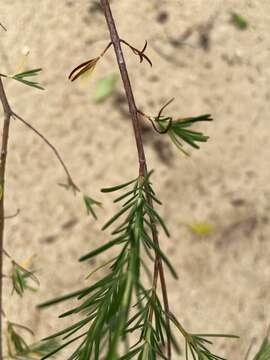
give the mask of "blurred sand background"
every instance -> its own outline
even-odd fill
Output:
[[[172,233],[171,239],[161,238],[162,247],[170,257],[179,274],[178,283],[168,275],[169,296],[173,310],[187,328],[194,332],[226,332],[240,334],[240,341],[218,341],[219,354],[234,360],[243,359],[250,342],[256,339],[252,354],[259,345],[270,321],[270,248],[269,243],[270,177],[269,162],[270,40],[270,0],[185,1],[179,0],[158,1],[112,0],[112,8],[120,35],[136,47],[141,48],[146,38],[150,44],[147,53],[154,65],[152,69],[145,63],[139,64],[138,58],[125,48],[125,53],[137,104],[145,112],[153,114],[173,95],[177,99],[168,110],[175,117],[211,113],[216,121],[203,125],[203,130],[212,138],[197,151],[192,151],[192,158],[186,158],[167,140],[149,131],[144,132],[146,151],[149,167],[155,169],[153,180],[155,188],[164,205],[160,210]],[[25,47],[30,49],[27,68],[43,67],[40,80],[47,90],[42,92],[21,85],[14,81],[5,81],[6,89],[12,108],[36,127],[56,145],[74,178],[84,192],[103,202],[104,209],[98,210],[99,218],[96,222],[86,215],[80,194],[75,197],[57,184],[65,181],[65,175],[48,147],[34,134],[17,121],[12,121],[8,158],[6,204],[7,216],[20,209],[19,216],[6,221],[5,249],[19,262],[35,254],[34,262],[41,285],[38,294],[27,293],[22,301],[15,295],[11,298],[9,286],[5,288],[5,311],[10,320],[30,326],[35,332],[37,339],[61,328],[67,322],[57,319],[58,315],[71,305],[65,304],[39,312],[35,307],[37,303],[53,297],[86,286],[85,274],[92,270],[95,263],[79,264],[77,258],[108,239],[109,232],[101,233],[100,226],[116,209],[110,196],[104,196],[99,192],[99,188],[127,181],[137,175],[137,158],[130,119],[124,102],[122,85],[119,80],[113,95],[101,104],[95,104],[92,99],[95,84],[101,77],[118,71],[113,52],[109,51],[85,87],[67,81],[67,75],[77,64],[99,54],[108,42],[108,33],[104,19],[94,1],[52,0],[2,0],[0,6],[0,20],[9,31],[0,33],[1,45],[0,60],[2,73],[14,73]],[[208,33],[209,49],[205,51],[196,28],[184,46],[174,44],[189,27],[207,23],[212,17],[216,18],[212,28]],[[215,227],[209,236],[199,236],[191,232],[186,224],[205,221]],[[249,28],[241,32],[230,21],[232,10],[248,19]],[[10,264],[6,258],[6,273]]]

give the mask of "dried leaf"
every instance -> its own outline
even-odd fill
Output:
[[[189,229],[195,234],[197,235],[204,236],[208,235],[213,232],[214,227],[213,224],[207,223],[203,223],[203,222],[201,223],[194,223],[188,224]]]
[[[74,81],[78,78],[83,74],[87,72],[89,76],[93,71],[99,59],[99,57],[97,58],[95,58],[82,63],[73,69],[71,73],[69,75],[69,80]]]

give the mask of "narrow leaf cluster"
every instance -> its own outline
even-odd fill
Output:
[[[94,210],[93,206],[97,206],[101,207],[102,206],[101,203],[86,195],[83,195],[83,198],[87,214],[90,215],[90,214],[95,218],[93,219],[97,219],[97,216]]]
[[[206,142],[210,137],[205,135],[201,132],[188,129],[195,123],[200,122],[211,121],[213,120],[210,114],[206,114],[200,116],[181,119],[173,120],[172,122],[171,118],[165,117],[162,116],[154,119],[158,124],[162,132],[167,129],[166,132],[169,136],[172,141],[180,150],[185,152],[183,148],[183,142],[194,148],[198,149],[200,148],[198,144],[200,142]]]
[[[213,342],[208,338],[225,338],[238,339],[239,337],[234,335],[228,334],[221,334],[217,333],[213,334],[195,334],[187,332],[172,313],[170,313],[169,316],[172,322],[177,328],[183,336],[185,340],[185,360],[189,360],[191,355],[193,360],[227,360],[224,358],[214,354],[209,350],[209,346],[213,345]]]
[[[39,286],[39,281],[35,275],[34,274],[34,273],[28,270],[16,263],[16,262],[12,261],[12,268],[10,277],[12,282],[12,286],[13,286],[12,292],[16,292],[18,295],[22,297],[26,289],[27,290],[36,291],[36,288],[29,284],[29,280]]]
[[[40,359],[40,357],[44,356],[48,353],[52,352],[58,345],[56,341],[52,340],[44,342],[39,342],[31,344],[28,344],[24,337],[21,334],[22,331],[30,333],[30,335],[33,335],[32,331],[28,328],[24,326],[10,322],[8,322],[7,327],[7,342],[8,358],[16,360],[35,360]]]
[[[11,78],[20,82],[28,86],[36,88],[41,90],[45,90],[44,89],[38,82],[28,80],[27,78],[39,75],[39,73],[43,70],[40,68],[36,68],[38,69],[34,69],[18,73],[12,76],[10,76]]]
[[[166,225],[158,213],[148,204],[146,197],[149,196],[154,202],[161,204],[156,197],[149,180],[151,172],[145,177],[140,177],[126,183],[101,190],[106,193],[125,189],[125,193],[115,198],[114,203],[122,203],[121,209],[109,220],[105,223],[102,229],[106,229],[118,222],[112,233],[112,239],[98,248],[81,257],[80,261],[88,260],[108,251],[114,248],[118,255],[105,264],[110,264],[109,271],[97,282],[79,291],[40,305],[44,307],[69,298],[77,297],[79,303],[72,309],[63,313],[60,317],[81,315],[79,319],[72,325],[47,338],[47,340],[61,337],[63,341],[62,345],[42,359],[47,358],[75,341],[79,343],[75,351],[70,355],[69,360],[98,359],[102,357],[107,360],[149,359],[166,358],[163,352],[167,330],[164,311],[154,288],[147,289],[141,282],[141,270],[145,271],[149,275],[148,263],[153,261],[157,252],[175,278],[176,273],[166,256],[153,241],[150,235],[153,229],[153,224],[158,225],[169,235]],[[132,332],[137,334],[136,340],[124,350],[119,350],[119,345],[128,341]]]
[[[192,356],[192,360],[226,360],[225,358],[214,354],[207,348],[212,345],[213,345],[213,342],[209,340],[209,338],[214,337],[218,337],[222,338],[226,337],[231,338],[238,338],[237,336],[222,334],[189,334],[186,338],[185,352],[187,360],[189,359],[189,352]]]

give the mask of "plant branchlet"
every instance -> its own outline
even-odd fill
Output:
[[[91,74],[94,70],[98,61],[102,58],[113,43],[111,40],[99,56],[95,58],[86,61],[80,64],[72,70],[68,77],[70,81],[74,81],[86,73]],[[145,41],[145,44],[142,50],[139,50],[131,45],[123,39],[119,39],[120,42],[128,46],[134,53],[134,54],[139,56],[141,62],[145,59],[152,67],[152,63],[148,56],[145,55],[145,51],[147,47],[147,41]]]
[[[168,134],[173,143],[184,153],[189,156],[189,154],[183,147],[183,141],[189,145],[194,148],[199,149],[198,142],[205,142],[210,138],[201,132],[196,131],[187,129],[195,123],[200,122],[211,121],[213,120],[210,114],[201,115],[195,117],[181,118],[173,120],[173,117],[169,116],[162,116],[164,109],[175,99],[173,98],[161,107],[157,116],[151,116],[147,115],[138,109],[138,114],[150,121],[155,131],[160,134]]]
[[[10,322],[4,312],[2,302],[3,279],[6,278],[11,281],[12,289],[12,294],[17,293],[21,298],[27,289],[35,291],[37,289],[32,285],[39,286],[39,281],[34,272],[29,270],[24,266],[13,259],[4,248],[4,228],[5,220],[15,217],[19,214],[19,209],[14,215],[5,216],[4,200],[5,196],[5,183],[6,167],[11,119],[17,119],[30,129],[37,135],[51,148],[64,170],[67,176],[68,187],[72,189],[75,193],[80,190],[73,180],[69,171],[65,163],[57,150],[47,138],[22,117],[14,112],[9,103],[3,84],[2,78],[15,80],[26,86],[42,90],[45,90],[37,81],[29,80],[40,74],[42,68],[38,68],[31,70],[21,71],[12,75],[0,74],[0,99],[3,109],[4,117],[1,147],[0,162],[0,312],[0,360],[4,358],[2,349],[3,329],[3,316],[6,321],[6,329],[7,351],[8,358],[16,360],[21,359],[27,359],[40,358],[57,347],[55,341],[30,344],[27,343],[22,335],[17,330],[26,330],[32,334],[32,331],[21,325]],[[11,270],[9,275],[3,274],[3,255],[7,256],[11,263]],[[87,205],[87,209],[95,218],[96,216],[92,208],[93,205],[98,205],[99,203],[89,197],[93,202],[88,201]]]
[[[60,315],[61,318],[82,315],[79,320],[74,320],[73,324],[44,339],[62,339],[62,344],[56,349],[42,358],[43,360],[52,356],[62,349],[74,343],[76,347],[68,359],[73,360],[97,359],[114,360],[123,360],[138,359],[143,360],[172,359],[172,347],[177,353],[179,350],[178,343],[171,330],[171,322],[179,330],[186,342],[186,360],[191,352],[193,360],[217,360],[222,358],[211,353],[205,346],[212,343],[206,338],[213,336],[218,337],[235,337],[230,335],[214,334],[205,335],[188,333],[170,310],[164,268],[166,267],[174,278],[177,278],[177,273],[159,245],[159,237],[162,231],[169,237],[168,227],[154,206],[162,204],[156,195],[151,182],[152,171],[148,171],[144,151],[139,115],[150,120],[155,130],[161,134],[168,134],[175,144],[183,150],[179,139],[198,149],[197,142],[206,141],[208,137],[198,132],[185,129],[196,122],[213,120],[209,115],[174,120],[170,117],[162,116],[163,112],[173,99],[169,101],[161,108],[156,117],[146,115],[137,109],[121,45],[126,44],[140,59],[140,63],[145,59],[152,67],[152,62],[144,53],[147,46],[147,41],[142,50],[138,50],[119,37],[108,0],[100,0],[110,33],[111,41],[102,54],[113,44],[131,115],[138,155],[139,173],[137,177],[125,183],[100,190],[104,193],[124,191],[115,198],[114,202],[122,206],[103,226],[102,231],[115,226],[108,241],[81,257],[79,261],[85,261],[101,256],[114,249],[113,256],[109,255],[105,262],[90,273],[96,272],[106,267],[106,272],[101,275],[101,279],[76,292],[52,299],[39,305],[40,309],[70,299],[76,300],[74,307]],[[90,69],[92,72],[101,56],[79,65],[71,73],[69,77],[72,82]],[[158,281],[160,281],[162,299],[158,294]],[[144,272],[149,282],[142,280]],[[150,270],[149,265],[153,265],[154,272]],[[126,345],[122,349],[121,342]]]

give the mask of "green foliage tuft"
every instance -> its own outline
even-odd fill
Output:
[[[47,338],[47,339],[62,338],[63,342],[58,348],[42,359],[46,359],[61,349],[76,341],[80,343],[69,359],[83,360],[87,358],[99,359],[103,356],[107,360],[140,358],[145,359],[156,359],[158,355],[162,354],[162,348],[165,342],[165,336],[168,332],[165,313],[156,293],[152,288],[148,289],[141,283],[140,276],[141,270],[150,273],[148,266],[142,258],[141,253],[144,249],[147,261],[152,263],[156,253],[163,260],[174,277],[176,277],[175,270],[159,247],[152,241],[151,234],[154,226],[159,225],[168,236],[168,231],[164,222],[158,213],[147,204],[146,196],[150,196],[159,202],[155,195],[150,182],[151,171],[145,178],[140,177],[113,187],[102,189],[103,192],[107,192],[125,190],[125,194],[115,199],[123,204],[121,208],[103,227],[103,231],[117,222],[113,231],[113,238],[104,244],[81,257],[79,261],[85,261],[106,253],[113,248],[118,254],[97,269],[109,264],[109,270],[100,280],[86,288],[71,295],[77,297],[78,303],[70,310],[63,313],[60,317],[66,317],[78,314],[84,317],[72,325]],[[119,343],[124,341],[131,332],[138,332],[139,341],[124,354],[119,355]],[[43,307],[62,300],[58,298],[41,305]],[[70,296],[61,297],[63,301]],[[152,316],[154,320],[152,324],[150,320]],[[136,298],[136,303],[132,303]]]
[[[27,332],[33,335],[32,330],[24,326],[10,322],[7,322],[7,338],[8,358],[16,360],[35,360],[39,359],[47,354],[52,352],[56,348],[59,346],[56,340],[52,340],[30,344],[29,345],[21,334],[22,331]]]
[[[90,197],[86,195],[83,195],[83,198],[87,213],[89,216],[90,214],[95,218],[93,219],[97,219],[97,216],[93,208],[93,206],[97,206],[101,207],[102,205],[102,203],[97,201]]]
[[[39,75],[39,73],[43,70],[40,68],[36,68],[38,69],[34,69],[27,71],[23,71],[25,72],[18,73],[12,76],[10,76],[11,78],[20,82],[28,86],[36,88],[41,90],[45,90],[38,82],[30,81],[27,79],[26,78],[35,76]]]
[[[166,132],[169,136],[173,143],[182,151],[187,154],[183,148],[183,142],[196,149],[200,149],[198,143],[203,142],[207,142],[209,137],[200,132],[188,129],[190,127],[195,123],[200,122],[211,121],[213,120],[210,114],[209,114],[199,116],[181,119],[173,120],[167,117],[159,117],[154,119],[158,124],[161,130]],[[168,128],[167,132],[166,128]]]
[[[29,284],[29,280],[39,286],[39,281],[33,272],[29,271],[13,261],[12,262],[12,269],[10,277],[12,282],[12,286],[13,286],[12,292],[16,292],[18,295],[22,297],[25,291],[26,290],[37,291],[37,289]]]

